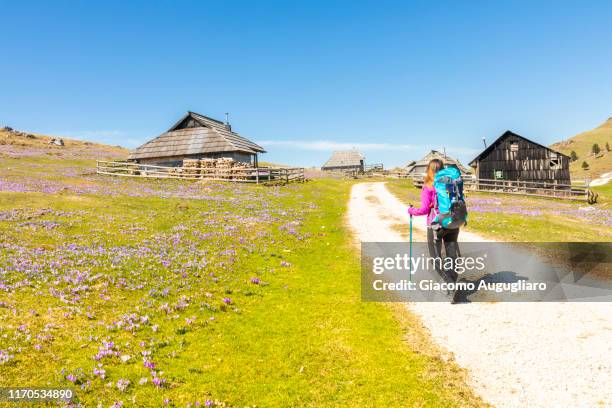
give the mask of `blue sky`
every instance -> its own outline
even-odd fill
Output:
[[[508,128],[545,145],[595,127],[612,115],[612,2],[460,2],[310,1],[146,2],[80,1],[17,2],[0,0],[2,23],[0,77],[0,124],[36,132],[62,135],[133,147],[163,132],[189,109],[221,120],[228,111],[234,130],[263,145],[268,151],[261,160],[298,165],[321,165],[333,150],[356,146],[364,152],[367,162],[382,162],[391,167],[420,157],[430,148],[445,149],[466,162],[481,149],[483,135],[490,141]]]

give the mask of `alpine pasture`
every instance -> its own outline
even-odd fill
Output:
[[[95,175],[95,160],[124,158],[126,152],[119,148],[67,140],[64,147],[48,145],[49,139],[39,135],[18,135],[3,133],[0,139],[0,384],[14,386],[71,387],[77,395],[74,405],[111,407],[133,406],[483,406],[466,384],[466,373],[432,344],[417,319],[402,307],[360,302],[358,251],[345,224],[345,208],[353,180],[320,179],[281,187],[165,180],[124,179]]]
[[[592,188],[601,196],[597,205],[590,205],[585,202],[577,202],[559,199],[521,196],[467,191],[466,196],[469,211],[468,224],[465,230],[477,233],[490,239],[508,242],[516,241],[521,242],[607,242],[612,241],[612,195],[609,182],[608,185]],[[420,190],[413,185],[412,181],[404,179],[396,179],[386,182],[390,191],[407,204],[420,202]]]

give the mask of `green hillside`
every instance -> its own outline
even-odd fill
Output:
[[[588,177],[593,178],[607,172],[612,171],[612,155],[606,149],[606,142],[612,147],[612,116],[601,125],[594,129],[584,132],[564,141],[553,144],[552,148],[568,155],[574,150],[579,158],[572,162],[570,166],[571,173],[573,178],[583,178]],[[592,153],[592,147],[596,142],[602,151],[596,155]],[[586,170],[582,168],[582,162],[586,162],[590,166]]]

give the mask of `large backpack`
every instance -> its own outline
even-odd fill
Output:
[[[442,228],[449,229],[457,229],[467,224],[467,216],[468,214],[463,192],[463,181],[459,171],[456,167],[452,166],[439,171],[435,174],[433,185],[436,191],[436,204],[433,208],[437,208],[438,213],[432,222],[439,224]]]

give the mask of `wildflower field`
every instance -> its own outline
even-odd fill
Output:
[[[595,188],[599,195],[599,202],[592,206],[585,202],[531,197],[502,194],[491,194],[479,192],[465,192],[469,215],[467,230],[489,238],[502,241],[541,242],[612,242],[612,186],[609,182],[607,185]],[[391,191],[404,202],[420,205],[420,190],[414,187],[410,180],[389,180],[387,185]]]
[[[365,303],[360,301],[358,253],[343,220],[351,181],[320,179],[297,185],[271,187],[197,182],[123,179],[98,176],[93,173],[94,158],[117,157],[121,152],[90,146],[77,150],[5,145],[0,150],[0,386],[72,387],[77,397],[72,405],[112,407],[129,406],[482,406],[465,383],[465,373],[452,362],[441,359],[415,318],[402,307]]]

